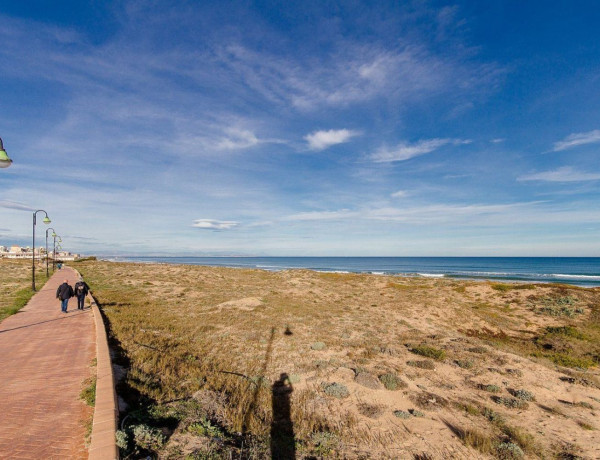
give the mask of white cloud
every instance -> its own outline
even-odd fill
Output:
[[[197,219],[192,226],[197,228],[211,230],[229,230],[239,226],[239,222],[233,221],[222,221],[210,219]]]
[[[309,148],[313,150],[322,150],[334,145],[347,142],[353,137],[360,134],[356,131],[345,129],[336,130],[330,129],[332,130],[326,130],[316,131],[303,137],[309,143]]]
[[[575,147],[581,145],[596,143],[600,143],[600,130],[594,130],[589,132],[581,133],[574,133],[568,136],[564,140],[554,143],[553,151],[560,151]]]
[[[236,150],[248,148],[257,145],[260,141],[252,131],[233,128],[226,131],[226,137],[224,137],[217,142],[215,147],[219,150]]]
[[[387,162],[402,161],[434,151],[445,145],[458,145],[471,143],[471,141],[467,140],[444,138],[436,138],[432,139],[424,140],[411,144],[402,142],[393,148],[382,147],[368,157],[375,162]]]
[[[536,181],[559,182],[572,182],[587,181],[600,180],[600,173],[588,173],[574,170],[572,167],[565,166],[551,171],[547,171],[525,175],[518,177],[517,180],[522,181]]]
[[[32,212],[36,210],[32,208],[31,207],[19,202],[8,200],[0,200],[0,208],[14,209],[17,210],[30,211]]]
[[[390,196],[394,198],[403,198],[408,196],[409,194],[407,191],[403,190],[399,190],[399,191],[392,193]]]
[[[505,138],[497,138],[490,140],[490,143],[492,143],[496,144],[501,143],[505,141]]]

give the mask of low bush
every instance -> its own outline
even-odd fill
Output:
[[[166,438],[161,431],[144,424],[134,426],[132,431],[135,444],[141,448],[147,450],[156,450],[160,448],[164,445]]]
[[[504,460],[523,459],[525,454],[522,449],[516,444],[512,442],[503,442],[498,445],[496,450],[497,458]]]
[[[496,396],[492,396],[492,399],[495,403],[503,405],[509,408],[520,409],[525,409],[529,407],[527,402],[515,398],[511,398]]]
[[[467,360],[455,360],[455,364],[459,367],[463,369],[470,369],[474,367],[474,363],[473,360]]]
[[[478,387],[478,389],[493,393],[498,393],[502,390],[501,389],[498,385],[490,384],[480,384],[476,387]]]
[[[476,346],[468,349],[468,351],[473,353],[484,354],[488,352],[487,348],[486,348],[482,346]]]
[[[379,379],[386,389],[393,391],[399,390],[408,386],[402,379],[395,374],[388,373],[380,376],[379,375]]]
[[[346,386],[342,384],[333,382],[335,383],[323,384],[323,389],[324,393],[330,396],[337,398],[345,398],[349,396],[349,392]]]
[[[525,401],[533,401],[535,398],[533,394],[533,393],[523,389],[509,389],[510,394],[514,396],[516,398]]]
[[[440,361],[444,360],[446,355],[444,350],[438,349],[434,347],[426,345],[419,345],[410,349],[410,351],[415,354],[434,359]]]
[[[434,370],[435,366],[433,362],[428,360],[418,360],[414,361],[407,361],[406,364],[412,367],[416,367],[421,369]]]

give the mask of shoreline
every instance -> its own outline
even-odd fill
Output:
[[[241,260],[270,259],[265,257],[258,258],[238,257],[131,257],[127,258],[100,258],[100,261],[122,263],[134,263],[178,266],[182,265],[206,267],[218,267],[242,269],[251,269],[269,272],[275,272],[299,270],[307,270],[318,273],[370,275],[421,279],[443,279],[461,281],[477,281],[493,283],[504,283],[554,285],[566,285],[589,289],[600,288],[600,275],[549,273],[510,273],[500,272],[446,273],[410,272],[401,272],[388,269],[368,269],[362,270],[318,268],[314,267],[280,266],[272,266],[224,264],[187,263],[178,259],[216,259],[223,260],[230,259]],[[290,258],[280,257],[271,258],[285,260]],[[160,260],[158,259],[175,259],[173,260]],[[315,259],[308,256],[306,259]]]

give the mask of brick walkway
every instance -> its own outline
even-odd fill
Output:
[[[91,375],[90,363],[95,356],[95,329],[92,314],[88,307],[84,312],[77,310],[76,297],[70,300],[67,314],[60,312],[60,303],[55,297],[57,287],[67,278],[72,287],[77,280],[75,272],[67,267],[55,273],[42,289],[35,295],[24,309],[0,323],[0,458],[21,459],[87,459],[87,451],[84,444],[86,430],[84,424],[94,412],[79,399],[83,380]]]

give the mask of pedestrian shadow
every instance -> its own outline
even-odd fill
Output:
[[[57,321],[64,320],[76,317],[82,314],[86,313],[86,311],[81,311],[79,312],[75,312],[69,315],[70,316],[65,316],[48,320],[42,321],[35,323],[29,324],[8,329],[2,330],[0,330],[0,334],[3,333],[12,331],[25,328],[31,327],[42,324]]]
[[[273,417],[271,427],[271,458],[274,460],[287,460],[296,458],[295,445],[295,438],[291,416],[291,395],[293,391],[293,387],[289,380],[288,373],[281,373],[279,379],[272,384],[272,405]]]
[[[272,419],[270,435],[271,460],[295,460],[296,456],[295,441],[296,443],[291,416],[291,395],[294,390],[287,373],[281,373],[280,378],[273,383],[271,387],[272,413]],[[271,328],[264,360],[259,375],[259,379],[258,383],[254,382],[255,386],[250,404],[245,414],[242,425],[242,433],[247,434],[251,417],[258,400],[262,382],[266,374],[267,368],[270,362],[272,355],[276,329]],[[287,336],[292,335],[290,328],[286,326],[284,333]]]

